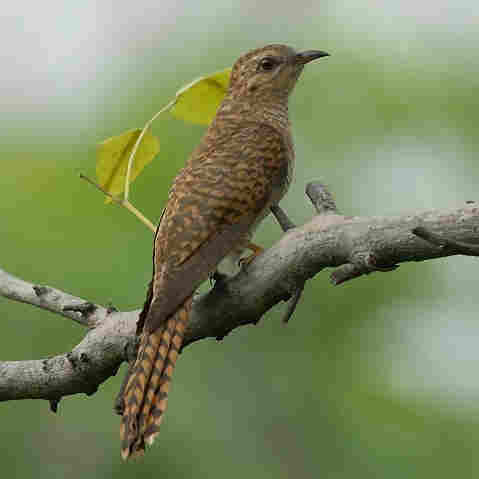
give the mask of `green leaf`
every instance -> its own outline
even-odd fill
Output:
[[[189,84],[179,90],[176,94],[176,102],[169,111],[176,117],[192,123],[207,125],[213,120],[217,109],[224,97],[228,88],[231,68],[226,69],[207,76],[200,77],[194,80]]]
[[[98,145],[96,170],[98,181],[101,187],[113,195],[118,195],[124,191],[125,181],[129,158],[132,150],[142,130],[140,129],[135,129],[124,132],[118,136],[109,138]],[[159,151],[159,141],[148,129],[145,134],[139,146],[135,156],[131,171],[130,183],[136,178],[146,165],[152,161]],[[107,197],[104,203],[109,203],[113,200]]]

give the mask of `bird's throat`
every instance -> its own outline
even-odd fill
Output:
[[[246,118],[250,122],[267,124],[277,130],[288,130],[290,126],[288,112],[288,104],[287,99],[276,101],[262,101],[256,98],[255,101],[237,100],[226,101],[220,106],[217,115],[221,117],[232,117],[241,118],[243,122]]]

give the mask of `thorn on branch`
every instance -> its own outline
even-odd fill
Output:
[[[327,186],[320,182],[316,181],[307,184],[305,190],[307,195],[311,201],[316,210],[319,215],[328,214],[338,214],[338,210],[333,197]]]
[[[55,398],[53,399],[49,399],[50,409],[52,412],[56,414],[58,410],[58,408],[61,398]]]
[[[412,229],[412,233],[418,237],[438,247],[443,251],[452,254],[457,254],[471,256],[479,256],[479,245],[477,244],[462,242],[450,239],[432,232],[421,226]]]
[[[289,301],[288,304],[286,312],[282,320],[284,324],[287,324],[291,318],[296,308],[304,290],[305,283],[304,282],[301,286],[296,289]]]

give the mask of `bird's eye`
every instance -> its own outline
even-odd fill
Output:
[[[274,69],[277,65],[278,63],[276,59],[271,57],[266,57],[260,60],[259,67],[262,71],[270,71]]]

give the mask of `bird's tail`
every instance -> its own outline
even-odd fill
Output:
[[[122,444],[121,454],[123,459],[143,455],[145,448],[145,444],[151,445],[159,431],[160,425],[167,406],[168,395],[172,375],[183,340],[183,336],[189,317],[191,306],[191,299],[188,299],[175,314],[170,317],[161,327],[151,333],[144,330],[141,335],[140,345],[136,361],[124,392],[124,408],[120,433]]]

